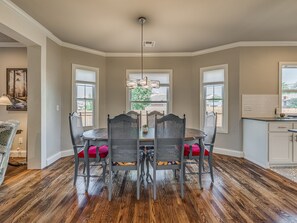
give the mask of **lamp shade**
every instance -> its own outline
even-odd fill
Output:
[[[0,105],[12,105],[12,103],[9,98],[5,95],[2,95],[0,98]]]

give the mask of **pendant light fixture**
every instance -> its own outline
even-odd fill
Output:
[[[143,70],[143,49],[144,45],[143,36],[143,26],[146,21],[146,18],[144,17],[139,17],[138,20],[141,25],[141,79],[135,80],[127,80],[126,82],[126,86],[131,89],[133,89],[137,87],[148,88],[159,88],[160,86],[160,82],[157,80],[149,80],[147,76],[144,75]]]

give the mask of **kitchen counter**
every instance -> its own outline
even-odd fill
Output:
[[[270,122],[277,121],[292,122],[297,122],[297,117],[286,117],[282,118],[278,117],[280,118],[270,117],[254,117],[246,118],[246,117],[242,119],[245,119],[251,120],[262,121]]]

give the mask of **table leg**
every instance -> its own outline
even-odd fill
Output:
[[[200,189],[203,189],[202,180],[202,168],[204,160],[204,152],[205,150],[204,141],[203,139],[199,139],[200,152],[199,161],[199,179]]]

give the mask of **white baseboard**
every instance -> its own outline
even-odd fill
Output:
[[[26,157],[26,151],[21,151],[11,150],[10,153],[10,157]]]
[[[214,153],[219,154],[230,156],[241,158],[245,157],[244,156],[243,151],[240,151],[228,149],[215,147],[213,151]]]
[[[48,166],[50,165],[59,159],[61,158],[61,152],[59,152],[55,154],[48,158],[47,157],[46,164]]]
[[[73,149],[68,149],[70,150],[62,150],[61,153],[61,157],[65,157],[74,155],[74,153]]]

